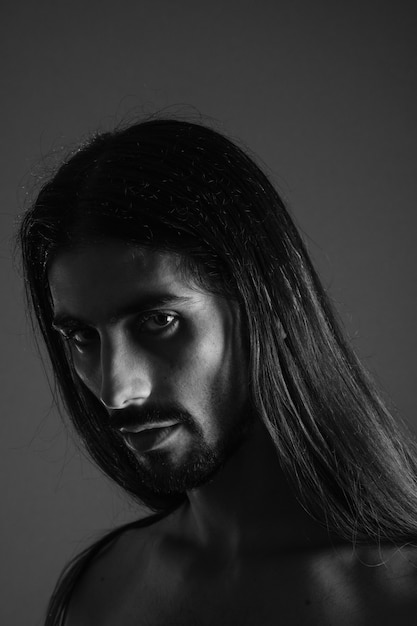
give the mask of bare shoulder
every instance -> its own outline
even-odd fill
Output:
[[[112,617],[123,603],[123,597],[131,595],[132,585],[139,584],[142,577],[147,568],[153,546],[160,541],[161,534],[166,523],[164,518],[148,524],[147,522],[130,525],[115,536],[91,561],[77,582],[69,604],[65,622],[65,626],[95,626],[99,623],[103,624],[112,623]]]
[[[344,547],[328,549],[311,554],[290,556],[289,560],[277,557],[259,558],[239,575],[212,575],[211,571],[201,571],[201,558],[188,560],[181,557],[184,552],[189,553],[187,544],[178,540],[178,529],[184,523],[178,512],[146,527],[128,528],[96,556],[80,579],[71,601],[66,626],[103,626],[149,624],[205,624],[220,623],[226,613],[232,615],[230,623],[259,624],[259,607],[263,607],[264,624],[277,624],[281,615],[291,615],[294,623],[309,623],[317,625],[370,626],[377,623],[381,626],[407,626],[417,622],[417,548],[411,545],[398,548]],[[184,611],[193,617],[184,622]],[[299,603],[303,593],[308,602]]]
[[[300,590],[305,589],[305,594],[309,599],[309,623],[322,626],[337,624],[341,626],[393,626],[409,626],[417,623],[417,548],[412,546],[396,547],[354,546],[347,544],[341,544],[331,550],[327,549],[312,555],[311,559],[294,563],[288,570],[284,583],[289,585],[300,584]],[[300,577],[303,563],[307,566],[308,577]],[[302,619],[295,623],[304,623]],[[288,589],[286,595],[290,595]]]
[[[370,549],[358,550],[356,564],[352,571],[358,605],[363,606],[363,613],[367,616],[370,624],[378,617],[378,623],[382,625],[395,623],[399,626],[417,623],[417,546],[408,545],[401,547],[386,547],[378,549]]]

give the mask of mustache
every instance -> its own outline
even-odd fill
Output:
[[[126,409],[109,410],[110,422],[110,427],[118,432],[124,429],[128,430],[139,426],[143,427],[151,424],[156,426],[165,422],[170,421],[180,422],[189,425],[193,425],[194,421],[190,413],[177,405],[169,405],[171,406],[160,407],[156,406],[141,407],[133,406],[124,408]]]

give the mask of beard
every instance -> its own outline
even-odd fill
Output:
[[[118,421],[122,416],[122,423],[126,424],[130,422],[153,423],[168,421],[174,421],[179,423],[186,433],[188,440],[185,450],[180,454],[173,454],[172,449],[157,448],[143,453],[128,452],[134,457],[138,472],[138,477],[145,488],[157,496],[180,496],[209,482],[216,476],[249,436],[255,422],[252,411],[248,408],[244,410],[230,423],[219,432],[215,442],[206,441],[203,431],[198,421],[189,413],[178,407],[159,409],[126,409],[123,416],[118,415]]]

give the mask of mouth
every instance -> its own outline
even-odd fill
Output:
[[[134,452],[146,452],[162,446],[162,445],[167,443],[178,431],[181,427],[181,423],[170,423],[170,424],[147,425],[134,430],[122,431],[123,437],[128,447]]]
[[[165,428],[173,426],[177,424],[177,422],[170,421],[151,423],[126,426],[120,427],[120,431],[123,435],[138,434],[150,430],[160,429],[161,428]]]

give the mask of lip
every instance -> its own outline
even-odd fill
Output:
[[[123,432],[123,436],[128,447],[134,452],[140,452],[140,453],[152,450],[166,444],[171,437],[180,429],[181,425],[180,423],[174,423],[166,426],[160,425],[153,427],[147,427],[135,432]]]
[[[125,436],[132,434],[138,434],[144,432],[148,430],[154,430],[159,428],[163,428],[170,427],[175,425],[179,422],[167,421],[166,422],[148,423],[144,425],[140,425],[124,426],[120,428],[121,433]]]

